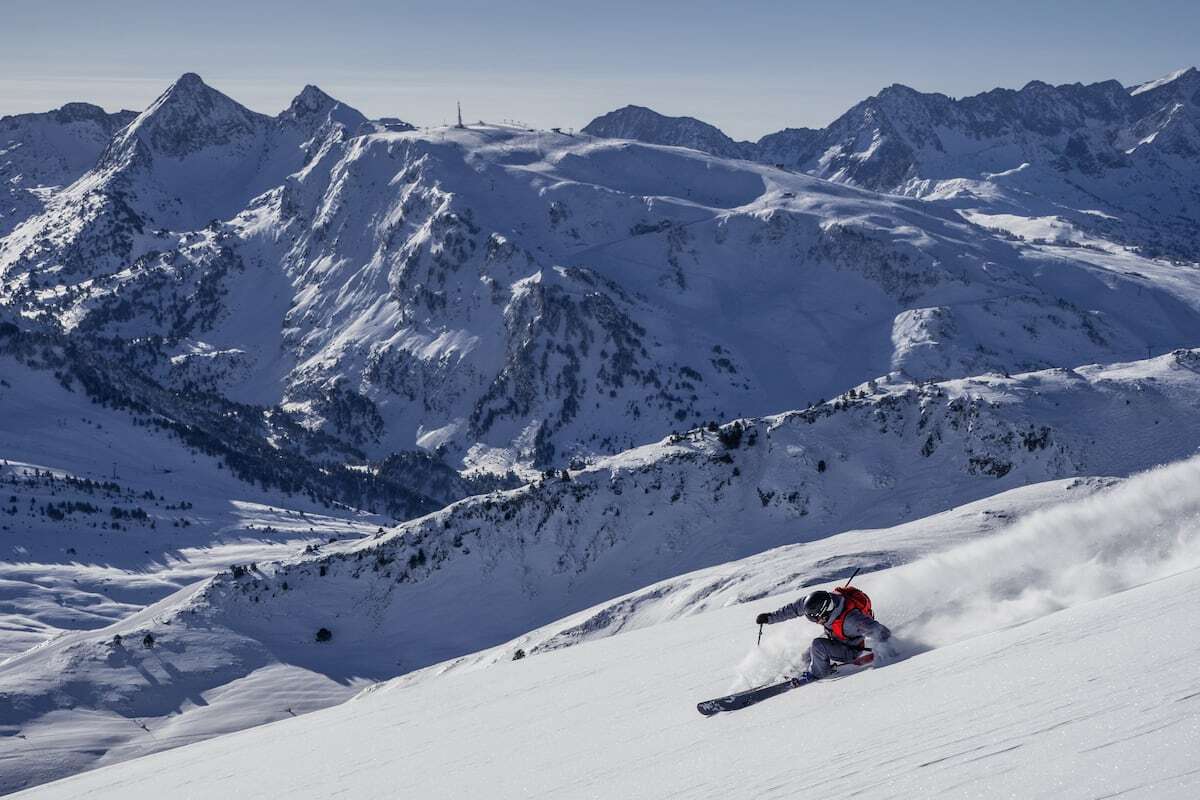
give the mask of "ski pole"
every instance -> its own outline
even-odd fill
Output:
[[[857,575],[861,570],[861,567],[857,567],[853,573],[843,586],[844,587],[849,586],[851,582]]]
[[[764,625],[760,624],[760,630],[759,628],[758,638],[756,646],[760,646],[761,644],[761,639],[763,630],[763,626]]]

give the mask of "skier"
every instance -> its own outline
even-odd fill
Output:
[[[760,613],[754,622],[759,625],[782,622],[803,616],[825,628],[826,635],[813,640],[810,651],[810,669],[800,678],[806,681],[823,678],[831,674],[838,663],[851,663],[866,651],[866,638],[885,643],[891,636],[890,629],[875,620],[869,597],[856,587],[837,587],[832,593],[820,589],[771,613]]]

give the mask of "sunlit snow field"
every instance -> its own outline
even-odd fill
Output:
[[[1193,665],[1200,649],[1193,609],[1200,600],[1200,497],[1190,490],[1200,481],[1200,460],[1138,476],[1113,489],[1029,516],[992,536],[891,570],[865,575],[855,583],[872,593],[880,616],[897,630],[897,652],[875,669],[805,687],[746,710],[706,719],[695,713],[695,701],[723,692],[738,673],[770,662],[795,664],[812,629],[801,623],[769,628],[758,658],[752,616],[785,598],[773,597],[483,669],[381,685],[343,706],[93,772],[18,795],[41,798],[211,796],[235,791],[240,797],[394,797],[398,791],[421,797],[778,797],[867,795],[885,797],[1194,797],[1200,789],[1200,770],[1193,761],[1200,743],[1200,678]]]

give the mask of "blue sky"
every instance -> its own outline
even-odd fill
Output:
[[[313,83],[371,116],[398,116],[422,125],[449,122],[460,99],[468,119],[518,119],[540,126],[580,126],[598,114],[629,102],[709,120],[737,138],[754,138],[785,126],[823,126],[854,103],[893,82],[961,97],[997,86],[1019,87],[1034,78],[1056,83],[1114,78],[1131,84],[1200,62],[1200,3],[1194,2],[920,2],[624,2],[531,2],[433,2],[230,0],[81,2],[77,0],[0,0],[0,114],[49,109],[70,100],[87,100],[111,108],[142,108],[179,74],[189,70],[251,108],[275,114],[307,83]]]

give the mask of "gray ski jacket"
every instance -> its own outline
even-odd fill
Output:
[[[866,637],[878,641],[883,641],[890,638],[890,629],[859,611],[855,610],[848,614],[843,623],[845,638],[841,640],[854,647],[864,647]],[[768,625],[789,620],[804,616],[805,596],[797,600],[784,606],[768,615]],[[832,623],[840,616],[845,606],[845,598],[834,593],[835,604],[825,626],[826,634],[829,638],[834,639],[831,627]]]

